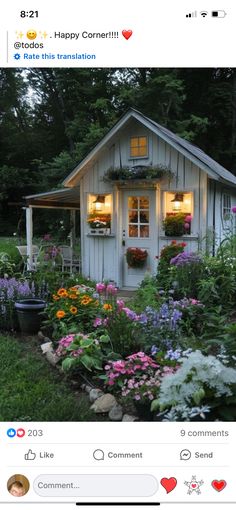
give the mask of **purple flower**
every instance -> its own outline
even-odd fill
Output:
[[[183,266],[187,264],[192,264],[199,263],[202,261],[201,256],[196,253],[192,252],[184,252],[180,253],[169,261],[171,265],[179,266]]]
[[[172,361],[178,360],[181,357],[182,353],[180,349],[176,349],[175,352],[173,349],[169,349],[166,354],[165,357],[165,359],[168,359]]]
[[[236,213],[236,206],[233,206],[231,210],[232,210],[233,213]]]
[[[151,355],[154,356],[158,351],[158,349],[154,344],[151,348]]]

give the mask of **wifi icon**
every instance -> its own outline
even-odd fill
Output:
[[[201,16],[205,18],[208,14],[208,12],[206,11],[202,11],[200,12]]]

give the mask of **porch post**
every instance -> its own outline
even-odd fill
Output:
[[[33,211],[32,207],[27,207],[26,210],[26,230],[27,250],[27,270],[32,270],[33,266],[33,246],[32,248],[33,242]]]
[[[70,221],[71,227],[70,238],[71,256],[71,264],[70,271],[72,274],[73,270],[73,262],[74,256],[75,238],[75,230],[76,224],[75,226],[76,215],[76,211],[74,210],[70,210]]]

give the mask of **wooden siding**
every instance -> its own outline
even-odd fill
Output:
[[[164,192],[169,191],[181,191],[192,192],[194,208],[191,235],[179,238],[187,243],[186,250],[193,251],[200,249],[205,249],[207,232],[212,231],[214,223],[217,234],[220,240],[225,233],[222,222],[222,193],[224,186],[208,178],[206,173],[171,146],[145,127],[133,119],[113,137],[108,146],[99,152],[96,160],[84,171],[80,181],[81,219],[81,244],[83,273],[91,278],[96,280],[107,279],[114,280],[118,286],[122,286],[123,276],[124,250],[122,246],[122,230],[123,226],[122,209],[122,191],[115,184],[103,181],[103,176],[110,167],[120,167],[140,165],[164,165],[169,167],[176,176],[171,180],[163,179],[156,185],[156,230],[155,249],[161,251],[162,247],[170,243],[172,238],[165,237],[162,227],[162,220],[164,216]],[[87,216],[87,200],[88,194],[97,194],[112,193],[113,197],[112,226],[113,237],[93,237],[88,235]],[[130,136],[148,136],[148,156],[143,158],[130,159]],[[232,198],[232,205],[236,205],[236,194],[229,188]],[[131,183],[131,188],[135,185]]]

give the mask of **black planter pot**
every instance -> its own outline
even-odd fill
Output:
[[[22,333],[31,334],[36,334],[40,329],[41,324],[43,319],[42,313],[46,306],[46,302],[44,300],[35,298],[24,299],[16,302],[15,307],[20,328]]]

